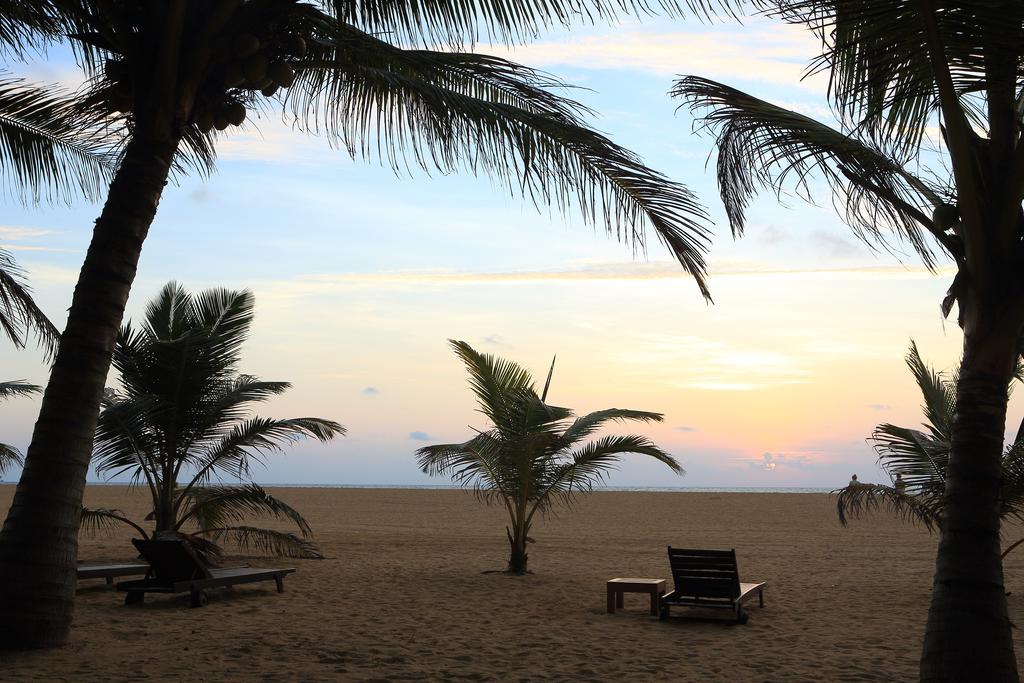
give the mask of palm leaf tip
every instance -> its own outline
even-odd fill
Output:
[[[200,533],[212,535],[217,541],[228,541],[245,551],[254,551],[265,554],[302,559],[325,559],[322,553],[315,542],[291,533],[248,526],[232,526],[202,531]]]
[[[33,300],[31,290],[26,280],[25,273],[7,250],[0,248],[0,329],[17,347],[24,347],[25,339],[29,332],[33,332],[47,356],[51,358],[55,356],[60,337],[60,332]]]
[[[811,203],[812,175],[821,175],[832,190],[834,203],[858,238],[870,245],[893,249],[892,241],[906,240],[928,267],[933,269],[937,263],[928,235],[952,254],[956,247],[942,231],[935,229],[929,211],[940,198],[940,191],[908,172],[906,163],[882,140],[862,138],[858,128],[838,130],[799,113],[785,109],[709,79],[689,76],[677,80],[669,94],[683,100],[696,117],[695,127],[715,134],[718,149],[717,176],[721,198],[735,236],[743,233],[746,209],[759,189],[768,188],[781,196],[791,183],[800,197]]]
[[[312,535],[312,530],[306,519],[295,509],[283,501],[271,495],[258,485],[250,484],[246,486],[218,486],[194,487],[188,491],[187,495],[193,502],[193,506],[179,521],[179,528],[187,519],[194,518],[202,530],[221,527],[230,522],[239,521],[255,515],[265,515],[292,522],[297,526],[304,538]]]
[[[854,484],[831,492],[836,496],[837,511],[840,523],[844,526],[848,526],[850,520],[859,518],[867,514],[885,509],[896,515],[905,521],[922,524],[930,531],[937,529],[940,521],[940,516],[933,499],[928,497],[909,494],[884,485],[872,484]]]

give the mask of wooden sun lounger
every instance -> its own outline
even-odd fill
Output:
[[[743,603],[757,595],[760,607],[764,607],[763,590],[767,582],[740,583],[735,550],[714,550],[678,549],[668,546],[668,552],[675,588],[661,598],[660,619],[668,618],[671,607],[727,608],[733,611],[737,622],[741,624],[746,623],[748,615],[742,608]]]
[[[78,565],[77,570],[77,580],[100,578],[104,578],[107,585],[111,585],[115,577],[129,576],[146,574],[150,568],[149,564],[139,563],[129,563],[125,564],[93,565]]]
[[[135,604],[143,602],[145,593],[190,593],[191,607],[200,607],[208,601],[206,589],[216,587],[255,582],[274,580],[279,593],[284,591],[283,579],[285,575],[294,572],[294,568],[278,569],[245,567],[223,568],[210,567],[198,557],[190,546],[184,540],[156,540],[142,541],[133,538],[133,543],[152,568],[145,579],[117,583],[117,590],[126,592],[125,604]]]

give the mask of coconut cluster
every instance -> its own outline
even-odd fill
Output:
[[[267,97],[275,95],[280,88],[288,88],[295,82],[296,74],[292,63],[306,54],[306,42],[302,37],[293,33],[284,33],[277,35],[258,36],[251,33],[240,33],[229,39],[227,58],[221,62],[209,89],[196,102],[193,119],[200,131],[207,133],[214,129],[223,130],[230,125],[239,126],[244,122],[246,115],[245,99],[256,91]]]
[[[191,121],[204,133],[242,124],[246,118],[247,106],[258,93],[268,97],[275,95],[279,89],[291,87],[297,76],[293,65],[307,53],[307,43],[292,24],[295,11],[294,0],[281,0],[273,5],[269,16],[259,16],[243,11],[236,17],[235,26],[219,39],[203,82],[195,96]],[[110,83],[106,96],[111,107],[118,112],[131,113],[136,105],[136,86],[139,80],[128,62],[118,57],[105,61],[105,74]],[[141,4],[121,1],[118,6],[125,10],[132,9],[139,15]],[[250,5],[244,4],[241,9],[249,11]],[[141,18],[136,23],[141,26]]]

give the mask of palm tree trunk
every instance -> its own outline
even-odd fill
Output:
[[[22,475],[0,536],[0,648],[17,649],[55,646],[65,642],[70,631],[76,582],[77,542],[82,499],[99,407],[114,347],[142,247],[157,208],[179,140],[177,136],[143,136],[139,132],[126,146],[124,159],[110,187],[108,199],[98,220],[75,291],[67,323],[47,386]]]
[[[1007,387],[1018,352],[1019,327],[1004,319],[997,329],[982,335],[965,330],[964,356],[959,377],[943,518],[921,665],[921,681],[1016,682],[1018,678],[1004,586],[1000,548],[1000,508],[1001,460],[1007,404]]]
[[[508,572],[515,574],[523,574],[527,573],[528,561],[528,556],[526,552],[526,545],[524,537],[514,537],[511,541],[511,549],[510,558],[508,564]]]
[[[514,523],[514,532],[507,529],[507,533],[510,544],[510,556],[507,571],[514,574],[527,574],[528,556],[526,550],[527,536],[527,532],[520,523]]]

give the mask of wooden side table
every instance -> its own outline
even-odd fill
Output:
[[[623,608],[623,596],[625,592],[648,593],[650,597],[650,614],[656,617],[659,613],[660,600],[665,591],[665,579],[633,578],[613,578],[607,582],[607,613],[614,613],[617,608]]]

